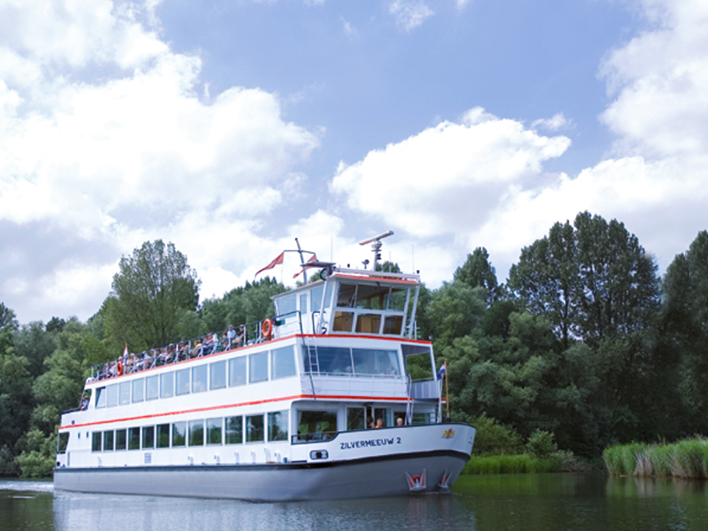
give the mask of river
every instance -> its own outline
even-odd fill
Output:
[[[51,482],[0,480],[0,531],[49,530],[63,531],[186,530],[223,531],[266,529],[270,531],[315,530],[455,530],[478,531],[507,530],[541,531],[570,530],[614,531],[619,530],[708,530],[708,490],[704,481],[642,480],[627,478],[609,478],[599,473],[584,474],[550,474],[467,476],[459,479],[452,494],[320,502],[301,502],[266,504],[221,500],[82,494],[54,491]]]

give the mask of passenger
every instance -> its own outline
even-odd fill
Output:
[[[200,339],[197,339],[191,353],[191,358],[200,357],[203,355],[203,347]]]
[[[128,357],[126,361],[125,365],[126,371],[125,369],[126,374],[134,373],[134,369],[135,355],[131,353]]]
[[[189,347],[188,343],[184,341],[180,343],[179,348],[178,357],[178,361],[182,360],[186,360],[189,359]]]
[[[246,329],[244,325],[240,325],[239,328],[236,338],[236,344],[234,348],[238,348],[246,344]]]
[[[176,347],[173,343],[168,346],[167,353],[167,357],[166,359],[168,363],[172,363],[177,361],[176,352]]]
[[[376,420],[375,430],[376,429],[384,428],[383,427],[383,420],[380,418]]]
[[[100,374],[99,375],[99,380],[102,380],[108,378],[110,373],[109,364],[106,362]]]
[[[89,397],[85,395],[83,396],[82,397],[81,402],[79,408],[80,411],[83,411],[87,409],[89,404]]]
[[[153,365],[153,359],[149,352],[145,351],[144,350],[143,356],[144,368],[147,369],[151,368]]]
[[[403,417],[398,417],[396,421],[398,427],[402,427],[404,425],[404,421]]]
[[[230,350],[236,347],[231,345],[235,345],[235,343],[237,335],[235,330],[232,324],[229,324],[228,327],[227,331],[225,333],[225,337],[227,341],[227,349]]]

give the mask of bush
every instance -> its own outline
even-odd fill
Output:
[[[473,453],[477,455],[519,454],[523,448],[521,436],[512,428],[499,423],[496,419],[491,418],[483,414],[470,422],[477,430],[473,449]]]
[[[15,476],[19,475],[20,471],[15,461],[15,457],[9,447],[5,446],[0,447],[0,476]]]
[[[54,465],[54,456],[47,456],[40,452],[36,451],[27,452],[22,454],[15,459],[16,462],[22,470],[22,477],[31,478],[51,476]]]
[[[526,447],[527,452],[536,458],[543,459],[547,458],[558,451],[557,445],[553,440],[554,434],[545,431],[537,430],[530,435]]]

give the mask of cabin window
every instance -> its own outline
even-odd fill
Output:
[[[356,332],[360,333],[371,334],[379,334],[381,323],[381,314],[360,314],[357,316],[356,327]]]
[[[264,415],[254,415],[252,416],[246,416],[246,442],[264,442]]]
[[[366,417],[364,408],[347,408],[347,430],[351,431],[354,430],[361,430],[365,429],[366,425]]]
[[[390,409],[386,408],[374,408],[373,410],[374,416],[373,414],[374,420],[374,426],[378,425],[379,421],[381,421],[384,427],[390,426]]]
[[[128,450],[138,450],[140,447],[140,427],[133,427],[128,429]]]
[[[342,332],[351,332],[354,320],[354,312],[336,310],[335,313],[332,328],[333,331]]]
[[[145,383],[143,378],[140,378],[132,381],[132,402],[135,403],[144,401],[145,389]]]
[[[206,419],[206,434],[207,444],[214,445],[220,445],[222,442],[222,428],[223,418],[212,418],[210,419]]]
[[[333,347],[318,347],[317,352],[319,364],[319,373],[348,375],[352,374],[352,362],[350,348]]]
[[[150,449],[154,448],[155,444],[155,430],[154,426],[148,426],[142,428],[142,449]]]
[[[308,312],[308,304],[309,292],[307,293],[300,294],[299,299],[300,312],[303,314]]]
[[[283,347],[284,348],[274,349],[271,354],[272,379],[284,378],[296,375],[295,359],[293,346]]]
[[[235,417],[227,417],[225,420],[225,444],[241,444],[243,441],[243,420],[241,416]]]
[[[246,357],[241,357],[237,358],[229,359],[229,386],[232,387],[246,384]]]
[[[190,368],[175,371],[175,394],[180,395],[189,394],[190,390]]]
[[[118,450],[126,450],[127,442],[127,429],[119,429],[121,430],[116,430],[115,435],[116,442],[115,449]]]
[[[113,407],[117,406],[118,402],[118,384],[113,384],[108,386],[107,387],[107,399],[106,401],[107,407]]]
[[[390,377],[397,377],[400,373],[397,350],[352,349],[355,371],[356,375],[361,376],[373,376],[371,375]]]
[[[204,446],[204,420],[197,420],[189,421],[189,446]]]
[[[102,449],[102,432],[92,432],[92,451],[96,452],[100,452]]]
[[[131,382],[121,382],[119,385],[119,405],[126,405],[130,403],[131,397]]]
[[[159,375],[153,375],[155,376],[150,376],[146,378],[146,399],[149,400],[157,399],[159,396],[158,392],[159,388]]]
[[[57,445],[57,453],[62,454],[66,453],[66,451],[68,444],[70,433],[68,432],[62,432],[58,434]]]
[[[111,429],[111,431],[103,431],[103,451],[114,451],[114,433]]]
[[[209,367],[210,367],[210,389],[212,390],[224,388],[226,387],[226,361],[218,361],[220,362],[211,363]]]
[[[313,312],[321,310],[322,305],[322,301],[323,291],[324,285],[320,283],[319,285],[311,289],[310,293],[311,295],[311,307]]]
[[[402,344],[401,346],[405,367],[406,374],[413,380],[427,379],[431,379],[435,373],[434,369],[432,365],[430,347],[425,345],[413,344]]]
[[[412,424],[429,424],[434,422],[432,414],[428,413],[414,413],[412,417]]]
[[[184,447],[186,444],[186,422],[182,421],[180,422],[176,422],[172,424],[172,447]]]
[[[262,353],[254,354],[248,356],[249,360],[249,382],[254,383],[268,380],[268,355],[267,351]]]
[[[168,398],[174,396],[174,372],[168,372],[160,375],[160,398]]]
[[[284,315],[296,311],[296,306],[297,302],[295,293],[281,298],[276,301],[277,311],[278,315]]]
[[[106,389],[105,387],[101,387],[96,390],[96,400],[95,407],[98,408],[102,408],[106,407]]]
[[[157,448],[168,448],[170,445],[170,424],[162,424],[157,426]]]
[[[195,393],[205,392],[208,388],[208,384],[207,380],[208,376],[208,365],[201,365],[192,368],[192,392]]]
[[[315,411],[303,410],[298,412],[298,441],[321,440],[327,440],[337,432],[337,415],[336,411]]]
[[[383,335],[401,335],[401,333],[403,322],[403,316],[399,315],[395,315],[393,316],[385,316],[384,324]]]

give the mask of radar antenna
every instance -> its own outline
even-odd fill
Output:
[[[381,252],[382,244],[380,240],[394,234],[394,232],[390,230],[390,231],[381,234],[372,238],[360,242],[360,245],[364,245],[372,243],[371,247],[374,254],[374,259],[372,267],[373,272],[377,270],[378,261],[381,259]]]

